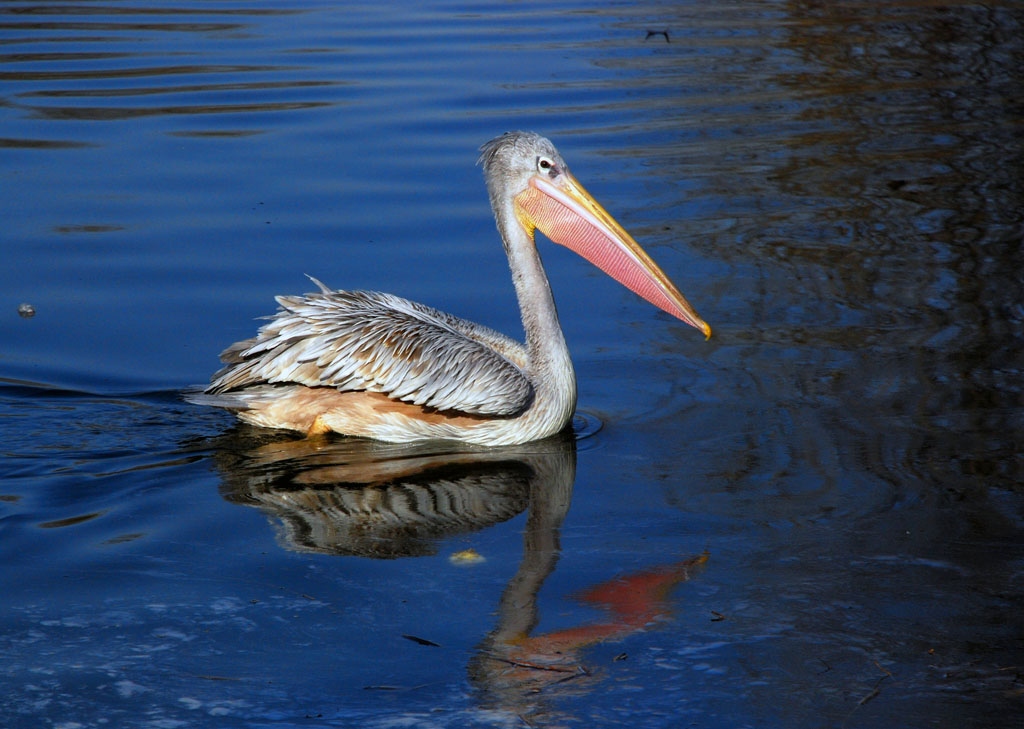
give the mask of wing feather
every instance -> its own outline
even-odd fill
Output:
[[[525,351],[522,346],[497,332],[425,306],[389,294],[363,291],[332,291],[314,279],[321,291],[303,296],[278,296],[279,311],[260,329],[256,337],[236,343],[220,355],[226,366],[214,375],[207,392],[214,394],[265,383],[293,383],[316,387],[372,391],[418,405],[487,416],[513,415],[523,410],[533,398],[533,388],[524,373]]]

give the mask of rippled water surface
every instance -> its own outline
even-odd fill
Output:
[[[0,723],[12,727],[996,727],[1017,725],[1024,707],[1024,529],[1022,360],[1024,309],[1024,8],[1017,2],[344,3],[260,1],[39,3],[0,1],[0,221]],[[307,272],[336,287],[388,290],[520,336],[519,313],[475,158],[481,142],[514,127],[550,135],[588,189],[640,240],[715,329],[711,340],[649,306],[567,251],[541,243],[581,387],[575,434],[512,449],[474,450],[302,438],[237,424],[228,413],[185,403],[182,392],[209,379],[223,346],[251,335],[277,294],[308,291]]]

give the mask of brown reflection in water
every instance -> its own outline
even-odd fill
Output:
[[[29,32],[44,31],[68,31],[113,32],[136,31],[179,32],[219,33],[230,31],[236,31],[246,28],[244,24],[237,23],[193,22],[182,23],[172,22],[160,22],[150,23],[115,21],[107,22],[77,21],[57,21],[53,22],[40,21],[36,22],[17,23],[0,22],[0,30]]]
[[[228,104],[164,106],[137,108],[87,107],[32,107],[37,117],[55,120],[74,120],[107,121],[170,115],[197,116],[211,114],[234,114],[260,112],[290,111],[330,106],[329,102],[267,102],[255,104]]]
[[[235,130],[226,129],[222,130],[207,130],[187,131],[172,132],[168,135],[174,137],[199,138],[215,138],[222,137],[226,138],[255,136],[266,132],[259,130]]]
[[[196,64],[194,65],[177,65],[149,66],[134,68],[95,69],[81,70],[58,69],[51,71],[18,71],[0,72],[0,80],[11,81],[40,81],[53,80],[72,81],[98,79],[109,79],[209,74],[233,74],[287,70],[287,67],[267,65],[233,64]],[[60,56],[56,55],[52,60],[60,60]],[[128,53],[121,55],[131,57]],[[38,92],[34,95],[45,95]]]
[[[795,134],[787,143],[792,155],[772,173],[781,192],[795,200],[812,201],[807,240],[802,243],[773,239],[770,252],[792,270],[815,271],[813,293],[859,315],[851,342],[820,342],[854,353],[853,365],[834,370],[831,384],[854,416],[848,422],[872,453],[865,465],[887,480],[905,483],[908,477],[961,492],[1017,481],[1022,465],[1013,433],[1020,430],[1022,399],[1020,352],[1024,321],[1019,302],[1024,299],[1024,179],[1019,172],[1024,166],[1024,71],[1010,59],[1024,57],[1024,25],[1008,8],[930,3],[847,6],[807,1],[790,3],[792,15],[816,20],[792,28],[784,46],[803,57],[815,71],[779,78],[787,87],[819,94],[804,114],[833,130],[824,141]]]
[[[94,519],[103,516],[106,512],[106,510],[96,512],[39,523],[37,526],[44,529],[59,528],[77,525]]]
[[[0,138],[0,148],[25,149],[45,149],[49,150],[64,149],[78,149],[98,146],[90,143],[62,140],[30,139],[6,138]]]
[[[118,97],[186,93],[205,91],[265,91],[282,89],[342,86],[343,82],[306,80],[294,80],[292,81],[235,81],[223,83],[102,89],[53,89],[25,92],[18,95],[22,98],[37,97],[57,98],[72,97]],[[264,70],[266,68],[248,67],[244,70]],[[266,67],[273,71],[279,67]]]
[[[919,489],[941,499],[983,498],[989,487],[1015,488],[1024,470],[1016,436],[1024,427],[1021,351],[1024,330],[1024,100],[1024,17],[1009,4],[917,2],[851,3],[802,0],[786,3],[787,11],[737,22],[737,34],[773,40],[761,50],[714,56],[698,71],[691,53],[663,47],[655,79],[668,90],[652,97],[649,133],[671,129],[645,154],[653,178],[688,181],[696,217],[666,227],[690,232],[688,243],[719,264],[723,275],[711,287],[735,320],[719,322],[711,355],[717,391],[741,404],[749,422],[716,422],[717,428],[744,441],[709,469],[734,483],[785,482],[804,471],[804,480],[833,485],[862,472],[900,492]],[[675,8],[673,26],[696,28],[688,8]]]
[[[113,232],[125,230],[125,226],[110,224],[89,224],[75,225],[69,224],[67,225],[60,225],[53,228],[54,232],[65,234],[88,233],[96,233]]]
[[[575,442],[570,434],[514,448],[447,450],[438,444],[392,445],[354,439],[326,439],[276,440],[238,447],[253,431],[239,428],[236,440],[218,445],[216,459],[223,476],[223,496],[231,502],[257,507],[279,522],[278,538],[284,547],[298,551],[386,558],[434,554],[438,538],[480,529],[507,520],[527,508],[535,484],[559,484],[570,493],[575,470]]]

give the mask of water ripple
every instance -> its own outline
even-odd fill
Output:
[[[165,7],[50,4],[46,5],[7,5],[0,14],[19,21],[0,22],[0,41],[8,51],[0,56],[0,80],[9,84],[8,104],[26,114],[24,118],[60,121],[120,121],[157,116],[204,117],[218,115],[252,120],[253,114],[277,114],[321,108],[337,103],[329,89],[346,83],[342,79],[318,78],[315,68],[297,62],[294,52],[284,51],[280,58],[292,57],[292,62],[255,64],[234,62],[232,48],[241,49],[252,33],[260,34],[262,23],[279,22],[281,17],[306,12],[300,9],[244,8],[197,6]],[[185,103],[152,103],[156,96],[182,97]],[[216,130],[188,129],[183,134],[199,136]],[[210,16],[231,18],[231,23],[203,19]],[[64,140],[42,140],[41,144],[62,145]],[[245,134],[245,129],[232,129],[227,136]],[[59,20],[34,19],[59,15]],[[179,42],[193,36],[195,41]]]

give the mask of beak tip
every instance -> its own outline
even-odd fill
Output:
[[[705,341],[710,340],[712,333],[712,328],[708,323],[694,313],[692,316],[680,317],[683,321],[697,329],[703,333],[705,337]]]

